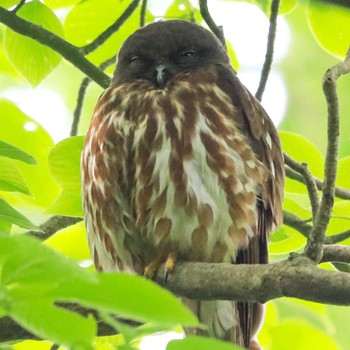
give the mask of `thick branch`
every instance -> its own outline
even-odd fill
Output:
[[[265,265],[243,265],[196,263],[177,263],[176,268],[176,273],[169,275],[166,284],[163,279],[164,269],[159,270],[156,277],[156,281],[169,289],[175,294],[189,298],[203,300],[216,299],[263,302],[282,297],[292,297],[322,303],[341,305],[350,305],[350,274],[326,270],[317,268],[309,258],[298,256],[276,263]]]
[[[89,61],[80,53],[78,48],[51,32],[38,25],[27,21],[19,17],[14,13],[6,10],[0,6],[0,23],[4,24],[14,31],[20,34],[31,38],[44,45],[49,47],[58,53],[98,84],[104,88],[108,86],[110,79],[106,74]]]
[[[192,299],[208,300],[215,299],[264,302],[281,297],[292,297],[322,303],[341,305],[350,305],[350,274],[317,268],[312,261],[301,255],[295,255],[289,259],[266,265],[242,265],[202,263],[184,263],[178,262],[173,273],[169,274],[165,283],[164,278],[164,265],[158,270],[155,281],[180,296],[185,296]],[[10,318],[0,318],[0,325],[1,332],[0,341],[22,338],[31,339],[32,335],[19,327]],[[325,248],[324,261],[332,261],[335,254],[341,254],[344,262],[350,261],[350,247],[329,246]],[[99,335],[111,334],[112,329],[100,321],[99,326]],[[86,316],[87,310],[76,304],[71,304],[67,307]],[[94,311],[90,310],[94,315],[98,320],[98,316]]]
[[[255,96],[259,101],[261,101],[266,85],[273,61],[274,47],[277,25],[277,16],[278,16],[280,0],[272,0],[271,6],[270,21],[268,37],[267,44],[267,49],[263,66],[260,79],[259,85],[257,90]]]
[[[350,48],[344,62],[336,65],[328,70],[325,74],[323,80],[323,89],[327,101],[328,111],[328,137],[324,176],[324,184],[321,202],[315,219],[313,229],[310,234],[305,249],[304,254],[316,262],[320,261],[322,257],[322,251],[326,230],[330,219],[334,201],[336,176],[337,170],[337,164],[339,140],[339,105],[336,90],[336,82],[340,75],[350,73]]]
[[[132,14],[137,7],[140,1],[141,0],[133,0],[119,18],[109,27],[97,37],[94,41],[89,44],[85,46],[80,48],[80,51],[85,55],[92,52],[105,42],[109,37],[119,30],[119,29]]]

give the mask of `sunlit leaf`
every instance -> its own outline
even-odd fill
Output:
[[[323,171],[324,161],[322,155],[315,145],[308,140],[302,136],[295,133],[282,131],[280,134],[282,145],[283,151],[295,160],[301,163],[306,163],[313,176],[317,177],[322,179],[323,175]],[[294,180],[288,179],[286,181],[285,190],[288,192],[304,193],[307,194],[306,186]]]
[[[82,206],[80,178],[80,157],[84,141],[84,137],[78,136],[74,137],[71,137],[60,142],[52,149],[49,155],[49,166],[53,176],[63,189],[61,193],[48,210],[47,212],[51,214],[56,214],[82,217]]]
[[[5,45],[6,51],[12,63],[21,74],[29,81],[31,85],[36,86],[60,63],[62,57],[51,49],[38,43],[39,42],[19,34],[7,28],[6,32]],[[34,0],[21,7],[17,14],[20,17],[30,22],[37,24],[50,31],[60,36],[63,36],[63,31],[61,23],[52,11],[38,0]]]
[[[216,339],[196,336],[189,336],[185,338],[180,340],[174,340],[170,341],[166,349],[167,350],[182,350],[186,349],[197,350],[208,350],[206,349],[215,350],[243,350],[243,348],[236,346],[231,343],[224,342]]]
[[[320,46],[333,55],[342,59],[344,58],[349,47],[350,39],[350,9],[344,6],[344,7],[331,4],[331,2],[325,2],[317,0],[310,0],[308,7],[308,20],[312,32]]]
[[[26,194],[30,194],[22,175],[20,171],[16,165],[10,159],[6,158],[0,156],[0,191],[7,191],[11,192],[15,191],[20,192]]]
[[[75,136],[65,139],[54,146],[49,155],[49,164],[50,170],[53,176],[58,183],[65,189],[73,191],[80,191],[80,158],[81,152],[83,147],[84,137],[80,136]]]
[[[197,22],[197,23],[201,21],[202,19],[201,15],[199,10],[192,5],[191,1],[187,0],[174,0],[168,8],[165,13],[165,18],[174,19],[179,19]]]
[[[96,334],[96,322],[90,317],[86,318],[78,314],[53,305],[50,300],[41,299],[39,300],[29,300],[17,301],[11,305],[11,310],[10,314],[13,319],[22,326],[38,336],[69,346],[79,346],[79,349],[86,350],[94,350],[91,344]]]
[[[84,222],[82,221],[78,223],[70,226],[58,231],[53,235],[45,241],[45,244],[54,249],[67,256],[80,260],[85,260],[90,258],[90,254],[85,231]]]
[[[28,164],[32,164],[33,165],[37,164],[35,158],[30,155],[22,150],[10,144],[0,140],[0,156],[6,157],[24,162]]]
[[[34,166],[17,161],[16,165],[25,179],[27,185],[31,192],[32,196],[25,196],[21,194],[11,193],[4,195],[9,202],[13,204],[25,206],[32,205],[45,207],[50,204],[57,195],[59,188],[52,178],[48,168],[47,160],[49,148],[53,146],[53,141],[47,132],[35,121],[23,113],[11,102],[4,100],[0,101],[1,116],[3,121],[0,128],[0,139],[8,143],[17,147],[31,155],[37,160],[38,165]]]
[[[293,339],[292,346],[293,349],[304,350],[317,349],[340,350],[333,337],[331,334],[327,334],[316,329],[298,317],[298,318],[288,320],[282,322],[271,331],[271,337],[272,335],[270,350],[277,350],[284,349],[291,343],[291,339]]]
[[[10,8],[18,4],[20,2],[17,0],[0,0],[0,6],[6,9]]]
[[[11,350],[51,350],[53,344],[49,342],[45,341],[31,340],[27,340],[12,345]]]
[[[288,254],[291,252],[296,251],[300,249],[304,246],[306,242],[306,238],[304,237],[297,231],[288,226],[284,225],[283,228],[285,232],[283,233],[287,236],[286,237],[285,239],[274,242],[274,241],[270,242],[269,247],[269,253],[271,254],[275,254],[279,255],[284,254]]]
[[[86,0],[78,3],[68,14],[64,25],[67,40],[78,46],[83,46],[90,43],[121,16],[130,3],[122,0],[104,0],[102,7],[100,0]],[[120,47],[127,37],[140,27],[140,12],[141,6],[138,7],[125,23],[121,26],[117,32],[110,37],[110,38],[87,57],[93,62],[99,64],[117,54]],[[153,22],[153,17],[147,11],[146,22]]]
[[[44,3],[49,7],[54,9],[58,8],[62,8],[77,4],[80,0],[44,0]]]
[[[350,189],[350,175],[349,177],[350,171],[350,157],[345,157],[341,159],[340,159],[338,163],[337,182],[336,181],[337,186],[345,188]]]
[[[282,0],[280,1],[279,10],[279,15],[288,13],[292,11],[296,7],[297,1],[298,0]],[[270,16],[272,0],[253,0],[253,2],[259,6],[262,10],[264,12],[269,16]]]
[[[39,228],[32,223],[24,216],[14,208],[7,203],[7,202],[0,198],[0,221],[4,221],[9,223],[14,224],[23,228],[31,230],[39,230]]]

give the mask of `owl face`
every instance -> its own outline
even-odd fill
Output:
[[[146,80],[152,83],[156,88],[161,89],[165,87],[178,73],[193,70],[197,68],[216,63],[220,64],[228,64],[229,60],[225,50],[222,45],[211,32],[191,22],[175,20],[174,21],[156,22],[138,30],[127,39],[123,45],[119,53],[117,66],[113,80],[118,83],[132,81],[137,79]]]

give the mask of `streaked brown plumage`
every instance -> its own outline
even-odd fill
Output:
[[[220,42],[208,31],[193,23],[182,21],[166,21],[152,24],[139,30],[127,39],[120,51],[116,71],[111,83],[98,102],[86,137],[82,160],[82,176],[85,219],[90,248],[97,269],[105,271],[125,271],[152,274],[159,263],[174,260],[243,263],[267,263],[267,237],[272,228],[281,223],[284,174],[283,159],[277,132],[268,116],[259,103],[239,81]],[[209,335],[228,340],[247,347],[257,331],[262,308],[256,304],[225,301],[201,301],[183,300],[208,327]]]

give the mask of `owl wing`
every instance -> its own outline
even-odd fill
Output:
[[[271,230],[282,223],[283,217],[282,205],[283,199],[284,177],[284,162],[278,133],[273,123],[259,102],[240,82],[233,69],[222,66],[218,66],[218,84],[225,93],[229,96],[236,111],[235,116],[235,123],[247,137],[260,162],[262,162],[268,171],[267,179],[261,189],[258,204],[258,218],[257,235],[251,240],[247,249],[238,251],[236,263],[241,264],[247,264],[268,263],[268,236]],[[248,347],[250,340],[258,330],[260,322],[263,316],[263,309],[262,305],[254,303],[238,303],[237,305],[244,342]]]

